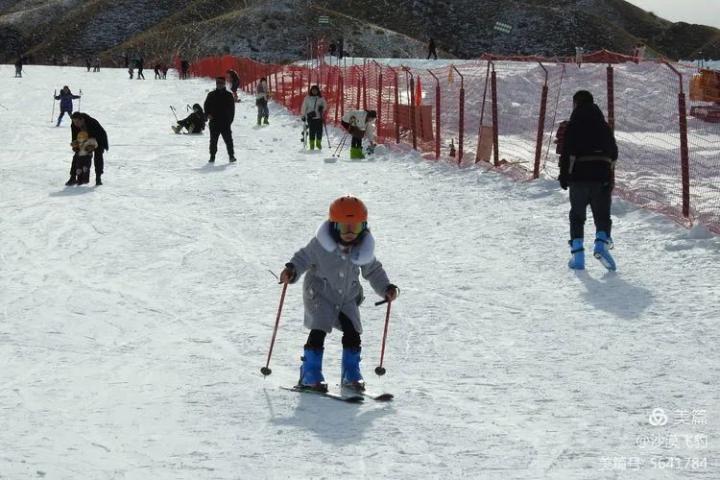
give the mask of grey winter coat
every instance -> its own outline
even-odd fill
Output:
[[[359,279],[360,272],[378,295],[384,296],[390,283],[381,263],[374,258],[374,239],[368,230],[361,239],[359,244],[352,247],[349,252],[344,252],[341,247],[333,238],[330,231],[330,223],[326,221],[318,229],[316,235],[306,246],[295,253],[291,260],[297,274],[293,283],[305,272],[305,277],[303,285],[304,323],[307,328],[320,330],[330,333],[333,328],[340,329],[339,314],[344,313],[352,322],[358,333],[362,333],[362,326],[358,307],[364,299],[363,292]]]

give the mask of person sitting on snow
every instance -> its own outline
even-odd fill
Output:
[[[184,127],[189,134],[200,134],[204,131],[206,124],[205,114],[201,106],[197,103],[193,105],[193,112],[186,118],[178,121],[176,126],[172,126],[173,131],[178,135]]]
[[[361,159],[365,158],[362,148],[362,141],[364,137],[369,141],[368,149],[368,153],[373,154],[375,147],[375,123],[377,116],[376,110],[354,110],[348,112],[342,117],[341,124],[348,132],[352,137],[350,152],[350,159]]]
[[[395,301],[399,293],[398,288],[390,282],[382,264],[375,258],[374,251],[375,242],[367,224],[368,212],[364,203],[357,197],[347,195],[337,199],[330,204],[328,220],[322,222],[315,235],[306,246],[297,251],[280,275],[281,283],[294,283],[304,274],[303,294],[305,315],[304,324],[310,331],[304,350],[298,388],[325,391],[327,387],[322,372],[322,365],[325,336],[334,329],[342,330],[342,364],[341,385],[345,388],[364,390],[365,386],[360,369],[362,328],[359,307],[364,298],[359,279],[360,273],[368,281],[375,292],[389,302]]]
[[[60,112],[59,116],[57,120],[56,127],[59,127],[62,119],[66,112],[70,118],[73,112],[73,100],[82,98],[78,95],[73,95],[68,86],[64,86],[61,90],[60,94],[55,96],[55,100],[60,100]]]

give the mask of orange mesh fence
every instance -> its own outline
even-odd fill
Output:
[[[720,106],[697,96],[700,80],[694,80],[693,101],[689,98],[693,67],[659,62],[636,62],[634,57],[603,51],[585,54],[581,65],[574,64],[575,59],[488,56],[459,64],[430,69],[380,64],[373,60],[350,66],[326,64],[323,58],[292,65],[273,65],[230,56],[203,58],[192,63],[190,73],[195,76],[216,77],[233,68],[239,74],[243,90],[253,95],[260,78],[267,78],[273,100],[297,114],[311,85],[318,84],[327,102],[326,122],[338,124],[347,111],[364,108],[378,111],[377,132],[381,143],[404,143],[422,152],[424,157],[466,165],[477,163],[523,179],[537,178],[541,171],[552,178],[558,175],[555,133],[560,122],[570,117],[574,92],[581,89],[590,90],[615,131],[620,154],[616,171],[616,193],[634,203],[666,214],[686,225],[696,220],[720,234],[720,123],[712,123],[715,114],[720,118]]]

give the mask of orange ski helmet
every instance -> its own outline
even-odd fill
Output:
[[[367,222],[368,212],[364,203],[357,197],[350,195],[345,195],[334,200],[331,204],[329,210],[329,221],[337,223],[358,223]]]

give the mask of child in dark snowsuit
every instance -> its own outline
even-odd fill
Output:
[[[364,390],[364,382],[360,370],[361,339],[362,327],[358,308],[364,298],[359,279],[360,274],[367,279],[375,292],[389,301],[396,300],[399,288],[390,283],[381,263],[374,257],[374,239],[367,225],[367,209],[360,199],[349,195],[336,199],[330,206],[328,220],[322,223],[308,245],[296,252],[280,276],[281,283],[294,283],[305,273],[303,288],[304,322],[310,333],[304,348],[303,362],[300,371],[299,387],[324,391],[328,389],[322,373],[322,363],[325,336],[334,329],[342,330],[342,386],[360,390]]]
[[[202,108],[199,104],[193,104],[193,112],[186,118],[178,121],[176,126],[172,127],[174,132],[179,134],[183,127],[185,128],[189,134],[199,134],[204,131],[206,124],[206,118]]]
[[[73,95],[68,86],[64,86],[61,91],[60,94],[55,96],[55,100],[60,100],[60,113],[57,122],[56,127],[59,127],[62,119],[66,112],[70,118],[73,112],[73,100],[82,98],[78,95]]]

